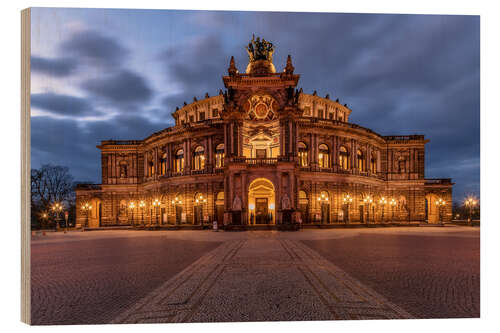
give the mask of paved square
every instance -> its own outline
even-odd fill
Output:
[[[445,317],[479,317],[479,229],[448,227],[444,228],[407,228],[339,230],[306,230],[294,233],[266,232],[217,233],[206,231],[135,232],[131,231],[101,232],[40,237],[33,240],[33,323],[40,324],[194,322],[383,319]],[[64,250],[73,255],[69,266],[60,263]],[[449,260],[455,252],[461,259]],[[57,284],[64,276],[68,283]],[[53,250],[57,252],[54,258],[50,255]]]

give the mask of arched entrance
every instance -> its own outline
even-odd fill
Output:
[[[98,198],[94,198],[89,202],[92,207],[91,211],[90,211],[88,223],[88,227],[93,228],[97,228],[101,226],[101,215],[102,217],[101,210],[101,200]]]
[[[440,198],[436,195],[431,193],[430,193],[425,196],[426,210],[425,208],[426,215],[426,219],[428,223],[439,223],[439,207],[435,205],[435,202]]]
[[[306,191],[300,190],[299,193],[299,209],[301,217],[302,223],[306,224],[310,222],[309,219],[309,202]]]
[[[249,212],[248,218],[249,224],[274,224],[276,219],[275,200],[275,190],[272,182],[265,178],[256,178],[249,186],[248,197]]]
[[[217,224],[222,225],[224,222],[224,192],[222,191],[218,193],[217,194],[215,203],[216,207],[216,213],[215,220],[219,223]]]

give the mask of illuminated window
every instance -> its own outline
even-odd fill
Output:
[[[194,170],[203,170],[205,166],[205,160],[204,149],[202,146],[198,146],[195,150],[193,155],[194,159]]]
[[[358,150],[357,153],[357,167],[360,172],[362,172],[366,171],[366,160],[365,156],[361,150]]]
[[[164,153],[161,158],[160,161],[160,173],[161,175],[165,175],[167,170],[167,155],[168,154]]]
[[[176,152],[175,157],[175,165],[174,163],[175,168],[175,172],[183,172],[184,166],[184,153],[182,149],[180,149]]]
[[[376,173],[377,171],[377,160],[376,153],[374,152],[372,152],[370,162],[370,170],[372,173]]]
[[[307,167],[308,165],[308,152],[307,147],[303,142],[299,142],[298,145],[298,149],[299,165],[303,167]]]
[[[327,145],[325,144],[321,144],[319,147],[318,160],[320,169],[321,168],[328,168],[330,167],[329,154],[329,149]]]
[[[212,117],[218,117],[218,109],[214,108],[213,110],[212,108]]]
[[[347,150],[344,146],[341,146],[339,150],[339,164],[341,169],[348,170],[349,168],[349,154]]]
[[[307,107],[304,107],[304,115],[306,116],[310,116],[311,112],[311,110],[309,106],[305,106]]]
[[[224,144],[220,144],[216,146],[215,157],[215,166],[216,168],[220,168],[224,167],[224,159],[225,155],[224,150]]]
[[[155,172],[154,167],[154,163],[152,159],[151,158],[148,162],[148,171],[147,173],[149,177],[153,176]]]

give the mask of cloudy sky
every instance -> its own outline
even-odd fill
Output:
[[[191,102],[194,96],[215,95],[223,86],[221,75],[226,74],[230,56],[234,55],[237,67],[243,73],[248,61],[245,49],[253,34],[271,41],[275,44],[274,65],[281,72],[288,54],[292,55],[296,73],[301,74],[299,84],[308,94],[317,89],[318,94],[338,98],[352,109],[351,121],[374,130],[383,135],[424,134],[431,140],[426,149],[426,178],[454,178],[454,200],[461,200],[467,193],[479,194],[480,156],[480,119],[479,16],[467,16],[294,13],[67,9],[34,8],[32,12],[32,101],[32,168],[47,163],[66,165],[78,181],[100,182],[100,154],[96,147],[102,139],[141,139],[172,124],[171,113],[184,102]]]

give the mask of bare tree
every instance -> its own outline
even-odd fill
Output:
[[[74,201],[73,178],[69,172],[69,168],[60,166],[55,166],[50,164],[46,164],[39,169],[31,169],[31,200],[33,205],[43,210],[49,210],[51,205],[57,202],[61,203],[65,202],[69,206]]]

